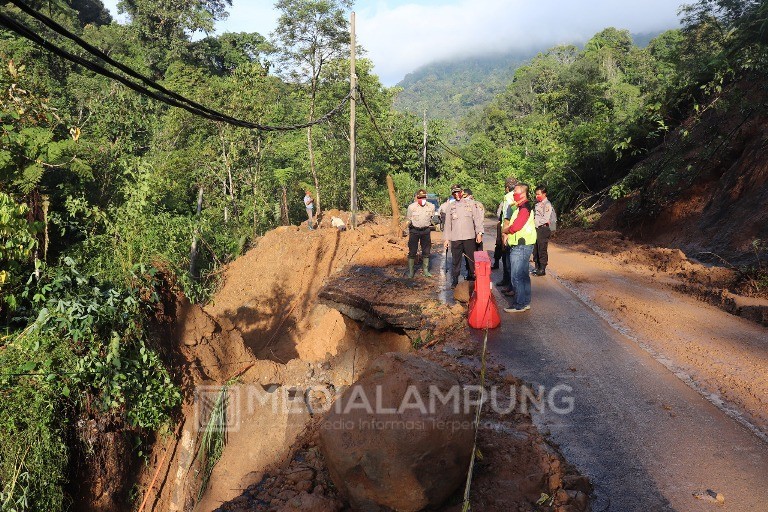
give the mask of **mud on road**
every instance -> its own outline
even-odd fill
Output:
[[[680,250],[650,247],[628,241],[615,232],[595,232],[572,230],[558,234],[551,249],[553,268],[556,276],[618,328],[629,334],[658,360],[715,404],[768,441],[768,330],[764,325],[768,304],[764,299],[746,297],[729,292],[726,286],[732,282],[733,272],[728,268],[706,266],[689,260]]]

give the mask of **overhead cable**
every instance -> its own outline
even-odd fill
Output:
[[[388,140],[384,136],[379,128],[374,115],[372,111],[366,101],[362,90],[358,86],[358,90],[360,94],[360,98],[366,110],[375,130],[384,144],[384,145],[390,154],[397,163],[403,168],[405,168],[405,164],[397,155],[394,148]]]
[[[451,148],[444,142],[440,139],[437,139],[438,144],[444,148],[448,153],[460,159],[466,163],[476,166],[478,165],[477,163],[469,160],[464,157]]]
[[[186,110],[194,115],[240,127],[264,131],[288,131],[306,128],[324,122],[337,114],[351,97],[351,93],[346,96],[331,110],[319,118],[304,123],[284,126],[277,126],[263,125],[235,118],[200,105],[168,90],[135,72],[131,70],[131,76],[137,76],[152,83],[154,88],[161,92],[153,91],[120,75],[109,70],[98,64],[71,53],[48,41],[20,22],[0,12],[0,24],[21,36],[35,43],[56,55],[70,61],[103,76],[119,82],[138,93],[169,105]],[[121,65],[120,69],[124,68],[131,69]]]
[[[179,101],[181,101],[213,115],[219,115],[217,112],[184,97],[168,89],[119,62],[73,33],[50,18],[30,7],[20,0],[6,0],[15,5],[25,13],[41,22],[53,30],[60,35],[71,40],[90,54],[99,58],[130,76],[139,80],[148,86],[161,92]]]

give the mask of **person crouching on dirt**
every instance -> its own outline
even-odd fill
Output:
[[[408,260],[408,274],[409,278],[413,278],[415,273],[415,262],[417,253],[418,245],[421,244],[422,266],[423,273],[425,277],[431,277],[429,270],[429,260],[431,244],[431,234],[432,219],[435,212],[435,206],[426,200],[427,194],[424,189],[420,189],[417,193],[414,202],[408,206],[406,216],[409,223],[409,236],[408,245],[409,249]]]
[[[535,207],[535,224],[537,236],[533,254],[534,258],[535,268],[532,273],[533,275],[540,276],[546,275],[546,269],[548,262],[548,242],[551,234],[550,223],[553,208],[551,203],[547,198],[547,190],[545,186],[539,184],[535,191],[536,204]]]
[[[513,189],[513,201],[517,207],[509,217],[508,225],[506,220],[503,233],[507,235],[506,239],[509,246],[509,253],[512,284],[515,291],[514,303],[510,308],[505,308],[505,312],[515,313],[529,310],[531,301],[531,284],[528,264],[531,257],[537,236],[534,220],[533,208],[528,199],[528,185],[520,184]]]
[[[451,192],[455,200],[446,207],[446,215],[443,235],[445,248],[451,247],[452,259],[452,287],[457,286],[462,260],[466,257],[470,263],[468,281],[474,281],[474,252],[478,244],[482,243],[483,229],[483,212],[474,201],[463,197],[463,189],[458,185],[452,185]]]

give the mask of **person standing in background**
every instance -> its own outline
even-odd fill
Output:
[[[504,268],[502,280],[496,284],[505,296],[514,296],[514,287],[512,283],[511,276],[510,248],[507,242],[507,236],[501,228],[501,233],[500,237],[504,246],[502,254]],[[514,177],[510,176],[505,181],[505,194],[503,202],[501,218],[503,228],[504,222],[509,220],[516,210],[517,206],[514,200],[514,189],[520,182]]]
[[[311,195],[311,191],[306,189],[305,193],[304,202],[308,218],[308,227],[310,231],[314,229],[313,223],[314,224],[313,214],[314,206],[314,201]]]
[[[499,204],[496,212],[497,226],[497,231],[496,242],[494,250],[494,264],[491,269],[499,269],[499,262],[501,262],[503,271],[502,280],[495,284],[498,286],[510,286],[511,282],[509,272],[508,258],[505,258],[509,248],[504,242],[504,238],[502,235],[502,225],[508,206],[506,196],[514,187],[517,183],[516,179],[510,177],[505,180],[504,192],[504,196]]]
[[[409,223],[408,258],[408,277],[413,278],[415,274],[415,261],[419,244],[421,245],[422,265],[423,275],[426,277],[433,277],[429,271],[429,261],[431,245],[431,241],[432,219],[435,212],[435,208],[433,204],[427,201],[427,195],[426,190],[420,189],[416,194],[414,202],[409,205],[407,209],[406,217]]]
[[[546,269],[548,262],[548,244],[551,232],[550,225],[550,220],[552,216],[553,207],[547,196],[547,188],[543,185],[536,186],[535,195],[536,200],[535,211],[535,224],[537,237],[533,253],[535,268],[532,272],[533,275],[540,276],[546,275]]]
[[[464,190],[464,197],[468,198],[475,202],[476,206],[481,210],[481,215],[484,217],[485,214],[484,205],[475,199],[472,191],[469,187]],[[483,251],[483,244],[482,240],[477,244],[476,251]]]

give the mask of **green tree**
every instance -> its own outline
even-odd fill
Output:
[[[306,119],[315,119],[319,91],[323,85],[321,79],[325,65],[330,61],[341,56],[348,47],[350,41],[346,13],[353,5],[352,0],[278,0],[274,6],[281,13],[273,36],[279,45],[285,67],[282,71],[296,82],[307,86],[309,98],[309,106]],[[321,191],[316,168],[316,160],[313,139],[313,126],[307,127],[307,144],[310,169],[315,187],[315,198],[316,212],[319,216],[321,209]]]
[[[139,40],[145,47],[145,57],[151,70],[160,76],[169,63],[176,59],[186,56],[189,48],[189,35],[197,31],[212,32],[216,21],[226,18],[228,14],[226,9],[231,6],[231,0],[192,0],[181,2],[170,0],[119,0],[118,5],[119,12],[130,15],[131,27],[135,30]]]

